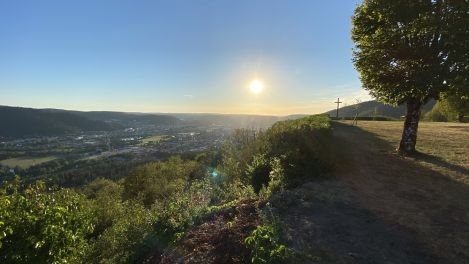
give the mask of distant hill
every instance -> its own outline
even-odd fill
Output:
[[[244,128],[263,129],[269,127],[274,123],[280,120],[285,119],[285,117],[258,115],[234,114],[204,114],[186,113],[181,114],[171,114],[176,117],[182,120],[185,124],[200,125],[216,125],[223,126],[231,128]]]
[[[105,122],[96,120],[92,120],[85,117],[64,111],[62,112],[54,112],[38,109],[4,106],[0,106],[0,136],[17,138],[27,136],[44,136],[59,135],[69,133],[74,133],[84,131],[108,131],[113,129],[113,126]]]
[[[117,124],[121,126],[128,127],[136,126],[153,125],[172,125],[179,124],[181,120],[171,115],[161,114],[135,113],[118,112],[104,111],[91,111],[87,112],[81,111],[69,111],[52,109],[48,109],[48,111],[55,112],[69,112],[86,118],[91,120],[102,121],[112,124]]]
[[[354,117],[357,111],[359,117],[370,117],[377,116],[393,118],[397,119],[405,115],[406,111],[406,105],[400,105],[396,107],[388,105],[373,100],[360,103],[355,105],[351,105],[339,108],[339,117]],[[430,111],[433,107],[436,101],[432,100],[423,106],[422,111],[424,113]],[[336,117],[336,109],[325,112],[332,117]]]

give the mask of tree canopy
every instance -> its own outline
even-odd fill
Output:
[[[380,0],[365,0],[356,9],[352,21],[353,25],[352,38],[355,43],[354,55],[353,61],[360,74],[364,88],[379,101],[391,104],[398,104],[407,103],[408,111],[401,146],[411,152],[415,149],[416,137],[421,105],[432,98],[438,99],[442,93],[452,94],[457,93],[469,94],[469,84],[468,80],[469,72],[469,0],[421,0],[417,1],[399,0],[394,1]]]

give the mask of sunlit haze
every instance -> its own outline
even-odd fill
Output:
[[[143,1],[90,0],[74,1],[32,1],[1,1],[0,6],[0,105],[81,110],[98,110],[152,112],[234,113],[276,115],[319,113],[335,108],[334,102],[339,97],[344,104],[352,104],[356,99],[365,100],[371,98],[361,88],[357,73],[351,61],[353,43],[350,38],[351,17],[358,0],[310,1],[257,0]],[[260,78],[256,83],[255,76]]]
[[[261,93],[263,91],[264,87],[263,83],[260,80],[256,79],[250,83],[250,87],[249,87],[252,93],[257,94]]]

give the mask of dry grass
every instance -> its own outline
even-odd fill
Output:
[[[398,155],[395,150],[401,136],[402,122],[386,122],[362,121],[355,127],[334,123],[334,133],[339,146],[341,159],[337,166],[337,175],[362,206],[391,226],[403,227],[434,261],[425,263],[469,263],[469,213],[469,169],[468,165],[469,141],[469,125],[453,123],[422,123],[419,129],[418,150],[422,153],[411,158]]]
[[[14,168],[17,166],[23,169],[26,169],[32,166],[51,161],[57,159],[57,157],[53,156],[48,156],[46,157],[29,157],[13,158],[0,161],[0,164],[7,167]]]
[[[441,173],[461,182],[469,183],[467,172],[469,171],[469,124],[455,123],[427,122],[421,122],[419,126],[417,150],[425,155],[421,158],[415,159],[419,164]],[[398,147],[404,122],[398,121],[389,122],[385,121],[359,121],[358,127],[373,134],[378,138],[386,141],[389,145]],[[349,120],[343,123],[350,123]],[[390,148],[389,151],[394,151]]]

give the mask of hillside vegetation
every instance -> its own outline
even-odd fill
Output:
[[[44,136],[61,135],[86,131],[111,131],[114,127],[102,121],[92,120],[81,116],[66,112],[50,112],[42,110],[29,108],[12,107],[0,106],[0,137],[10,137],[15,138],[29,136]]]
[[[219,263],[228,261],[234,263],[260,263],[267,255],[271,262],[283,262],[290,258],[301,258],[283,244],[283,234],[264,208],[264,204],[273,195],[306,182],[324,177],[333,169],[329,146],[332,137],[330,119],[326,116],[312,116],[301,119],[279,122],[264,132],[238,130],[219,152],[202,154],[192,159],[171,158],[166,161],[151,162],[137,167],[119,181],[99,179],[77,189],[47,188],[42,181],[26,185],[18,179],[5,184],[0,191],[0,257],[1,263],[28,263],[34,258],[39,263],[175,263],[182,258],[188,263]],[[194,241],[204,241],[206,246],[192,248]],[[234,249],[221,252],[220,245]],[[70,224],[58,225],[59,220]],[[226,234],[221,242],[220,234]],[[204,225],[212,226],[207,230]]]
[[[375,99],[370,101],[363,102],[356,104],[350,105],[339,108],[339,117],[353,117],[357,114],[358,117],[382,117],[394,119],[398,119],[406,115],[406,106],[404,105],[394,106],[378,102]],[[422,108],[422,112],[426,113],[432,109],[435,103],[434,99],[426,104]],[[332,110],[325,113],[332,117],[336,117],[336,110]]]
[[[91,111],[87,112],[81,111],[65,111],[84,117],[91,120],[104,121],[112,124],[116,124],[121,126],[128,127],[150,125],[174,125],[179,124],[181,120],[173,116],[169,115],[157,114],[135,113],[116,112],[104,111]],[[47,110],[50,111],[58,112],[62,112],[65,110]]]

